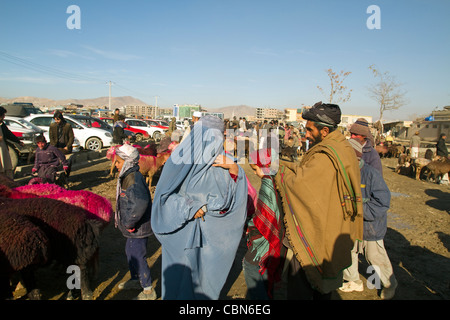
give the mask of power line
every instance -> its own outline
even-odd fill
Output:
[[[31,70],[47,74],[61,78],[73,81],[87,81],[99,83],[105,83],[109,84],[109,100],[111,100],[111,85],[113,84],[118,88],[131,93],[131,94],[143,97],[150,98],[156,97],[133,90],[130,89],[111,81],[106,81],[102,79],[91,77],[69,72],[63,71],[59,69],[53,67],[47,66],[29,61],[7,53],[0,50],[0,60]],[[109,101],[109,106],[111,103]]]
[[[87,81],[100,82],[104,83],[105,80],[77,74],[64,71],[51,67],[42,65],[37,63],[34,63],[18,57],[9,54],[4,52],[0,51],[0,59],[9,63],[17,65],[28,69],[44,73],[55,76],[61,78],[74,81]]]

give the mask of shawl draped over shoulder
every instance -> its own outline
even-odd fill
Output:
[[[275,179],[282,200],[285,217],[286,234],[291,247],[307,276],[309,281],[314,288],[324,293],[330,292],[340,286],[342,282],[342,270],[351,265],[351,257],[350,253],[356,240],[362,240],[363,224],[363,210],[361,192],[360,172],[357,159],[353,149],[340,132],[334,131],[309,150],[299,165],[283,163]]]
[[[241,166],[235,181],[227,169],[212,166],[217,156],[225,153],[223,147],[223,122],[214,116],[205,116],[194,125],[190,134],[173,152],[164,167],[155,191],[151,221],[153,232],[162,245],[162,299],[218,299],[234,260],[239,243],[242,237],[245,220],[248,193],[246,176]],[[193,218],[196,212],[204,205],[208,206],[203,220]]]

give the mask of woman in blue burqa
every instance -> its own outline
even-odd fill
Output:
[[[247,183],[244,170],[225,154],[223,146],[224,128],[223,121],[213,116],[205,116],[195,124],[189,136],[172,153],[165,165],[156,188],[152,210],[151,224],[155,235],[162,245],[162,299],[218,299],[232,265],[242,236],[246,217],[247,195]]]

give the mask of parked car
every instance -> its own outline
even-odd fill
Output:
[[[36,107],[31,103],[27,103],[15,102],[16,103],[1,105],[6,109],[8,116],[22,117],[26,117],[31,115],[32,114],[43,114],[43,113],[40,109]]]
[[[131,126],[129,127],[145,130],[154,140],[159,141],[167,130],[169,128],[160,126],[157,122],[155,126],[149,125],[146,121],[137,119],[130,118],[126,118],[124,122]]]
[[[183,119],[183,121],[179,120],[176,121],[176,126],[178,130],[184,131],[185,130],[184,121]]]
[[[31,163],[36,147],[35,138],[43,132],[43,130],[29,122],[20,117],[16,117],[6,116],[3,121],[12,133],[21,140],[24,144],[24,146],[12,141],[7,140],[6,144],[7,143],[12,164],[14,170],[17,166],[19,164],[19,160],[23,160],[27,163]]]
[[[126,123],[127,127],[124,130],[126,135],[134,135],[135,139],[135,141],[140,142],[138,141],[146,140],[150,138],[150,136],[147,131],[140,129],[131,127],[130,125]],[[102,120],[112,127],[113,129],[113,118],[99,118]],[[130,131],[133,134],[129,134]]]
[[[144,119],[144,121],[152,127],[157,128],[158,128],[158,131],[162,134],[160,135],[164,135],[165,132],[168,131],[169,127],[168,124],[166,125],[161,122],[159,122],[163,120]]]
[[[92,117],[77,115],[64,115],[65,120],[72,125],[75,138],[79,141],[80,147],[89,150],[99,150],[102,148],[111,146],[112,140],[112,133],[107,130],[92,126]],[[44,130],[48,133],[50,125],[54,120],[52,114],[41,114],[37,115],[32,115],[24,118]]]
[[[162,119],[156,119],[151,121],[155,121],[157,122],[162,126],[170,127],[169,126],[169,124],[170,120],[166,121],[168,120]]]

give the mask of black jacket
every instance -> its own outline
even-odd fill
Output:
[[[442,138],[441,137],[438,141],[438,142],[436,145],[436,155],[439,156],[448,157],[448,150],[444,139]]]
[[[12,141],[20,144],[21,141],[11,132],[4,122],[2,122],[1,127],[0,125],[4,139]]]
[[[62,148],[67,147],[69,153],[72,152],[72,146],[74,142],[74,135],[72,127],[68,122],[66,122],[58,127],[58,124],[54,122],[50,124],[49,130],[50,144],[58,148]],[[60,133],[61,137],[58,135]],[[58,131],[59,128],[59,133]]]

